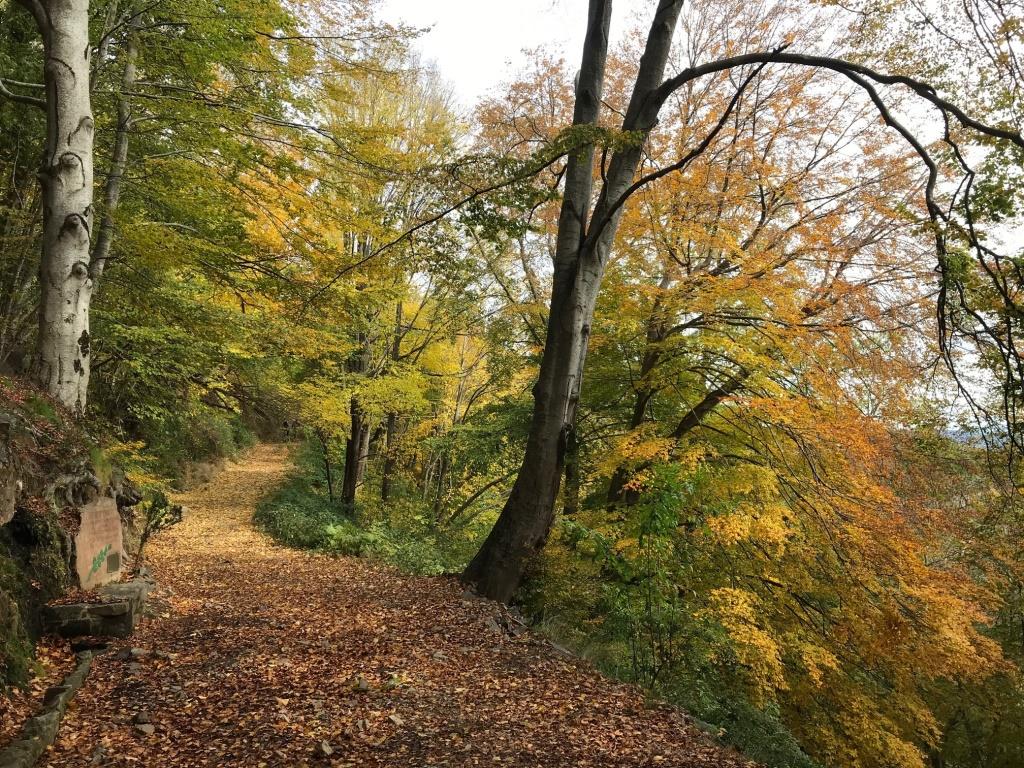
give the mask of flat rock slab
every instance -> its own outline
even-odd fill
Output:
[[[145,579],[136,579],[130,582],[106,585],[97,591],[108,600],[100,603],[76,603],[64,605],[47,606],[44,611],[44,624],[46,631],[64,637],[99,636],[126,637],[132,633],[143,611],[146,598],[153,584]]]

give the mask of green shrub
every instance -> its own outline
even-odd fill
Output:
[[[179,475],[188,463],[235,457],[242,449],[254,444],[255,438],[243,422],[239,415],[201,406],[179,411],[154,410],[142,421],[137,430],[139,438],[145,442],[147,453],[155,458],[158,471],[169,476]]]
[[[477,541],[470,535],[434,530],[424,502],[407,497],[390,502],[385,510],[364,506],[351,512],[329,498],[318,449],[308,443],[298,452],[296,471],[278,491],[259,504],[254,518],[263,530],[280,543],[297,548],[317,550],[337,554],[372,558],[393,565],[406,572],[427,575],[433,575],[460,570],[477,546]]]

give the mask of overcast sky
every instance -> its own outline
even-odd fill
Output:
[[[435,60],[442,74],[453,86],[461,104],[468,107],[516,70],[523,59],[521,50],[549,44],[561,52],[569,63],[578,64],[586,25],[587,0],[514,0],[510,2],[479,0],[383,0],[380,14],[388,22],[404,21],[415,26],[432,28],[419,40],[419,48],[427,60]],[[615,27],[621,34],[630,4],[635,8],[645,3],[620,3],[615,18]]]

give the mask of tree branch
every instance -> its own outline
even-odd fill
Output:
[[[933,86],[910,77],[899,75],[887,75],[860,64],[832,57],[793,53],[778,50],[752,53],[728,57],[687,69],[668,79],[652,94],[649,103],[645,105],[645,113],[656,115],[669,96],[682,85],[704,76],[751,64],[768,63],[790,64],[830,70],[852,79],[857,75],[883,85],[902,85],[944,112],[953,116],[962,125],[990,137],[1007,140],[1024,149],[1024,140],[1019,132],[988,125],[971,117],[953,103],[939,96]]]
[[[12,101],[36,107],[45,110],[46,106],[46,101],[42,98],[14,93],[8,89],[7,84],[26,87],[41,87],[34,84],[22,83],[15,81],[0,78],[0,96]]]

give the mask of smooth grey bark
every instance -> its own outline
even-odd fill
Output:
[[[90,274],[90,250],[93,222],[93,150],[94,128],[90,91],[89,0],[17,0],[33,15],[43,43],[45,99],[47,122],[46,146],[39,175],[43,201],[42,255],[39,272],[41,290],[37,346],[32,370],[39,384],[69,409],[81,413],[86,405],[91,351],[89,312],[95,282]]]
[[[36,347],[31,367],[35,379],[51,395],[75,413],[82,413],[86,407],[91,365],[91,343],[89,319],[92,298],[109,255],[114,232],[113,216],[118,206],[122,180],[127,164],[131,112],[127,93],[136,82],[136,19],[130,26],[110,171],[104,184],[103,211],[95,244],[92,248],[95,209],[93,204],[94,126],[91,103],[92,72],[89,36],[89,0],[17,0],[34,18],[43,43],[44,60],[43,77],[45,98],[14,96],[4,87],[0,95],[43,108],[47,116],[46,145],[39,174],[42,193],[43,235],[39,270],[40,294]],[[106,27],[111,27],[117,16],[117,4],[110,5]],[[104,34],[101,51],[109,45],[109,34]]]
[[[520,584],[530,559],[547,543],[565,462],[565,450],[575,419],[590,328],[600,284],[622,211],[619,199],[627,192],[640,163],[643,140],[653,127],[659,109],[649,109],[649,97],[660,87],[683,0],[660,0],[649,34],[622,128],[635,133],[635,141],[614,152],[595,205],[592,200],[595,146],[589,143],[568,156],[564,194],[559,219],[547,337],[538,380],[534,388],[534,409],[523,462],[508,500],[486,541],[462,575],[483,596],[508,602]],[[607,58],[611,0],[591,0],[573,119],[573,126],[597,126]]]

